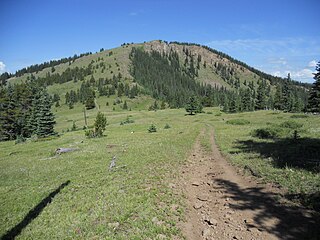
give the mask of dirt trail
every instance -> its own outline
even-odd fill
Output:
[[[198,138],[195,144],[193,151],[184,167],[181,169],[181,176],[179,187],[183,192],[187,200],[187,206],[186,221],[178,224],[187,239],[254,239],[320,239],[316,229],[318,226],[314,219],[312,213],[298,207],[288,206],[281,204],[277,201],[275,192],[271,185],[265,185],[257,184],[252,177],[246,177],[242,175],[222,157],[215,143],[213,130],[211,130],[210,137],[212,148],[212,153],[208,154],[202,149]]]

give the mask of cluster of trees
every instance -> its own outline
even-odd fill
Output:
[[[18,70],[15,74],[11,74],[6,72],[0,75],[0,82],[3,86],[6,82],[6,80],[12,77],[18,77],[24,75],[22,74],[31,73],[36,73],[44,69],[49,67],[53,68],[58,65],[60,64],[69,62],[69,64],[79,58],[84,57],[82,56],[87,56],[92,54],[91,52],[87,52],[79,55],[75,54],[73,57],[63,58],[59,60],[53,60],[39,64],[32,65],[28,67]]]
[[[314,76],[314,78],[315,82],[314,82],[312,87],[310,91],[308,102],[308,110],[311,112],[316,113],[320,113],[320,61],[319,61],[316,67],[316,72]]]
[[[75,103],[79,102],[84,103],[87,109],[91,109],[95,107],[95,102],[94,100],[96,96],[96,88],[100,96],[107,96],[109,97],[113,95],[117,95],[117,97],[127,96],[129,98],[134,98],[138,95],[140,91],[136,83],[131,88],[128,83],[124,83],[120,80],[122,80],[122,76],[119,72],[118,76],[114,75],[112,79],[108,79],[100,78],[97,82],[93,76],[87,81],[82,82],[80,89],[70,91],[66,93],[65,98],[65,102],[71,110]],[[58,97],[54,97],[54,103],[59,101]],[[56,104],[56,106],[60,106],[60,104]]]
[[[55,134],[54,129],[55,119],[53,114],[51,111],[52,99],[45,88],[33,81],[27,81],[27,82],[19,84],[13,86],[9,84],[7,87],[0,87],[0,141],[11,140],[19,138],[27,138],[35,135],[38,137],[46,137]]]
[[[61,84],[67,82],[72,81],[76,82],[82,80],[87,76],[93,74],[92,65],[93,64],[89,64],[87,67],[83,67],[81,68],[77,67],[73,68],[68,68],[61,74],[57,73],[53,73],[47,72],[46,76],[42,77],[38,77],[37,80],[41,85],[45,85],[47,86],[52,85],[56,83]],[[32,74],[30,78],[32,80],[36,78]]]
[[[92,87],[90,83],[90,81],[86,81],[81,83],[80,89],[76,90],[70,90],[72,91],[66,93],[65,98],[65,105],[66,103],[69,107],[69,109],[72,109],[73,108],[75,103],[80,102],[84,104],[87,109],[93,109],[95,106],[95,100],[94,102],[95,96],[95,91]]]
[[[174,42],[170,42],[170,44],[174,44],[188,46],[196,46],[204,48],[213,53],[216,54],[222,58],[225,58],[236,64],[241,66],[245,68],[258,75],[260,78],[268,80],[271,84],[272,85],[276,85],[280,83],[284,83],[286,80],[286,78],[277,77],[263,72],[252,67],[243,62],[233,58],[230,56],[224,53],[211,48],[207,46],[194,43],[181,42],[173,41]],[[296,81],[292,81],[293,85],[301,86],[306,88],[310,88],[310,84]]]
[[[251,82],[240,88],[240,82],[238,82],[234,90],[228,90],[223,87],[219,88],[199,83],[194,80],[195,75],[189,61],[193,57],[188,57],[188,64],[180,65],[178,53],[171,51],[167,53],[161,53],[156,51],[146,52],[139,48],[133,48],[130,56],[132,63],[131,73],[138,83],[142,85],[152,97],[168,102],[171,108],[177,108],[185,106],[190,96],[197,96],[200,102],[204,106],[215,106],[222,105],[225,112],[233,112],[250,111],[264,109],[271,109],[275,108],[290,112],[298,112],[306,109],[307,101],[307,92],[305,88],[297,87],[290,77],[277,84],[277,91],[273,95],[270,82],[260,78],[257,87]],[[188,56],[192,55],[188,51]],[[196,61],[201,62],[201,58]]]

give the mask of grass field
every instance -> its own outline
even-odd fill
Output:
[[[185,161],[201,129],[211,126],[215,129],[217,143],[222,151],[233,164],[249,169],[258,175],[261,181],[275,183],[286,189],[288,194],[302,198],[305,204],[315,206],[311,200],[320,189],[320,180],[319,173],[303,167],[280,166],[276,162],[287,156],[290,160],[296,153],[289,147],[287,153],[281,146],[285,140],[286,146],[301,146],[309,150],[320,145],[320,116],[303,117],[291,114],[268,111],[234,114],[221,114],[217,108],[205,109],[205,113],[187,117],[184,110],[165,110],[150,112],[137,108],[130,111],[112,110],[112,104],[108,107],[103,104],[107,99],[99,98],[98,102],[106,116],[109,124],[103,138],[93,139],[86,139],[82,128],[84,123],[82,107],[77,105],[71,110],[62,108],[57,111],[57,130],[62,136],[51,140],[16,144],[12,141],[0,143],[0,236],[12,229],[19,239],[162,239],[165,235],[170,239],[181,235],[176,225],[177,221],[184,218],[183,196],[176,194],[172,185],[177,176],[177,170]],[[278,139],[262,139],[252,136],[252,131],[256,129],[271,126],[279,130],[282,122],[293,121],[304,125],[298,129],[299,138],[292,142],[293,129],[284,129]],[[79,150],[55,157],[54,150],[60,147],[72,147]],[[89,125],[93,125],[97,109],[88,111]],[[113,156],[117,156],[117,169],[109,171],[109,165]],[[157,133],[148,133],[147,128],[154,123],[157,128]],[[200,142],[210,151],[209,141],[204,137]],[[79,130],[66,132],[71,128],[73,120],[77,125]],[[120,125],[129,116],[135,123]],[[166,124],[171,125],[170,129],[163,129]],[[315,157],[319,156],[319,150],[316,150]]]

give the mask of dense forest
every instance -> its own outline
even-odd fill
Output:
[[[149,53],[140,48],[133,48],[130,57],[132,64],[131,74],[139,84],[145,87],[154,98],[168,102],[171,108],[181,107],[185,106],[190,96],[196,96],[203,106],[222,106],[225,112],[233,112],[250,111],[264,109],[274,109],[283,110],[289,112],[298,112],[306,109],[308,95],[306,89],[295,85],[289,76],[277,84],[275,93],[272,92],[270,83],[261,77],[258,81],[258,86],[256,89],[251,81],[245,88],[236,88],[233,90],[228,90],[223,87],[215,87],[197,82],[195,78],[199,64],[200,59],[193,59],[193,56],[188,55],[184,64],[180,63],[178,52],[172,51],[168,53],[153,51]]]

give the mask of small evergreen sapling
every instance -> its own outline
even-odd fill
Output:
[[[156,126],[153,124],[152,123],[148,129],[149,134],[150,133],[157,132]]]

